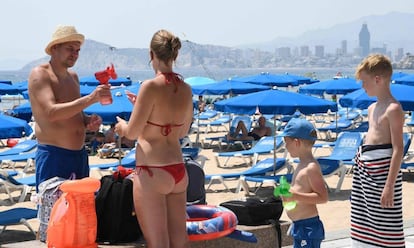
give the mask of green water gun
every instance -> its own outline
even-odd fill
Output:
[[[290,197],[293,195],[289,192],[290,188],[290,184],[287,181],[286,177],[285,176],[281,176],[279,182],[279,186],[277,186],[274,190],[274,195],[277,197],[281,196],[286,197]],[[288,210],[291,210],[295,208],[296,206],[296,201],[291,201],[287,202],[283,202],[283,206]]]

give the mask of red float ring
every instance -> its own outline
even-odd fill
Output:
[[[236,215],[230,210],[226,208],[221,206],[201,205],[192,205],[187,207],[187,213],[189,218],[186,223],[188,236],[190,241],[197,241],[215,239],[226,236],[231,233],[236,229],[238,221]]]

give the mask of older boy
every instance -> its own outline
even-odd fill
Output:
[[[360,148],[356,156],[356,163],[354,169],[351,198],[351,235],[353,247],[405,247],[402,212],[402,174],[400,170],[403,154],[403,134],[404,114],[400,104],[392,95],[390,89],[390,83],[393,69],[390,60],[385,56],[377,54],[367,56],[356,69],[356,78],[362,80],[362,85],[368,95],[377,97],[377,102],[368,107],[368,117],[369,127],[364,144]]]
[[[301,247],[319,247],[324,237],[324,228],[319,216],[317,208],[317,204],[326,203],[328,200],[328,194],[319,164],[313,156],[312,151],[313,144],[317,138],[316,130],[312,124],[305,119],[299,118],[294,118],[289,121],[281,135],[284,136],[286,147],[291,157],[299,157],[299,162],[294,173],[290,190],[292,197],[283,197],[283,202],[296,201],[296,207],[291,210],[287,210],[287,215],[292,221],[291,235],[294,237],[294,248]]]

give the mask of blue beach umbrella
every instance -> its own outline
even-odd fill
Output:
[[[185,78],[185,80],[184,81],[191,86],[203,85],[207,84],[218,83],[215,80],[207,77],[202,77],[196,76],[198,77],[191,77]]]
[[[33,130],[32,129],[25,120],[2,114],[0,114],[0,139],[13,138],[18,138],[30,135],[31,134]]]
[[[324,113],[330,110],[336,113],[337,109],[337,104],[333,102],[318,98],[302,94],[274,89],[276,90],[268,90],[252,93],[231,98],[214,103],[215,109],[224,112],[253,115],[258,109],[261,114],[274,115],[293,115],[297,110],[303,114]],[[276,151],[276,136],[274,136],[274,150]],[[274,126],[276,129],[276,118],[274,118]],[[276,161],[276,152],[274,152],[274,161]],[[276,168],[276,164],[274,164],[274,168]]]
[[[193,86],[192,89],[193,94],[198,95],[214,95],[241,94],[245,94],[265,90],[270,88],[267,86],[241,82],[230,79],[226,79],[216,83],[208,84]]]
[[[0,83],[0,95],[4,95],[8,94],[9,95],[16,95],[20,94],[21,90],[18,88],[16,86],[3,83]]]
[[[0,80],[0,84],[5,84],[12,85],[12,81],[8,80]]]
[[[11,114],[15,117],[26,121],[27,122],[31,121],[32,115],[32,111],[30,102],[28,101],[16,107],[11,110]]]
[[[414,74],[409,74],[404,76],[394,79],[396,80],[393,81],[397,84],[402,84],[407,85],[414,86]]]
[[[310,94],[323,95],[324,93],[329,94],[339,94],[343,95],[359,89],[361,89],[362,85],[354,79],[348,78],[339,78],[337,79],[333,79],[322,81],[308,85],[302,86],[300,87],[298,92],[301,93]]]
[[[277,114],[286,115],[292,115],[297,111],[298,111],[306,115],[316,113],[325,113],[329,110],[336,112],[337,110],[337,104],[331,101],[326,100],[302,94],[280,90],[267,90],[253,93],[252,93],[231,98],[214,103],[216,109],[223,112],[227,112],[239,114],[247,114],[251,115],[255,113],[258,108],[260,113],[264,114],[279,115]]]
[[[102,117],[103,124],[110,124],[116,122],[116,115],[126,120],[129,120],[133,107],[132,103],[128,100],[124,90],[128,90],[134,93],[137,93],[139,89],[139,84],[135,84],[130,86],[118,88],[111,90],[112,94],[112,98],[113,100],[112,104],[107,105],[103,105],[98,102],[90,106],[83,111],[87,114],[96,114]]]
[[[410,75],[410,74],[403,72],[399,71],[401,72],[393,72],[392,77],[391,75],[391,80],[395,80],[405,76]]]
[[[340,98],[339,103],[344,107],[349,107],[353,108],[366,109],[370,104],[374,103],[377,99],[376,97],[371,97],[367,95],[364,89],[359,89]],[[404,111],[414,111],[414,98],[412,97],[414,94],[414,87],[405,85],[397,84],[391,84],[391,92],[394,97],[400,102]]]
[[[282,87],[295,86],[299,85],[299,81],[295,78],[285,74],[271,74],[266,72],[262,72],[262,73],[256,75],[250,76],[233,78],[234,81],[264,85]]]
[[[85,77],[81,77],[79,80],[81,85],[84,84],[84,85],[95,86],[99,85],[99,81],[94,77],[96,76],[87,76]],[[121,77],[116,78],[118,79],[110,79],[109,82],[112,86],[118,86],[123,85],[127,86],[132,84],[132,82],[130,79]]]

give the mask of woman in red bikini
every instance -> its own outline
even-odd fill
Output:
[[[128,123],[124,120],[118,117],[118,122],[115,127],[115,131],[122,137],[124,136],[132,140],[138,139],[136,150],[136,172],[134,176],[134,203],[140,225],[149,248],[181,247],[189,247],[186,225],[186,192],[188,179],[183,160],[179,139],[186,136],[191,124],[193,113],[192,93],[190,86],[185,83],[180,75],[173,72],[172,68],[181,47],[180,39],[168,31],[160,30],[153,35],[150,46],[150,58],[155,74],[154,78],[144,81],[141,86],[138,95],[128,93],[129,100],[134,103],[134,108]]]

